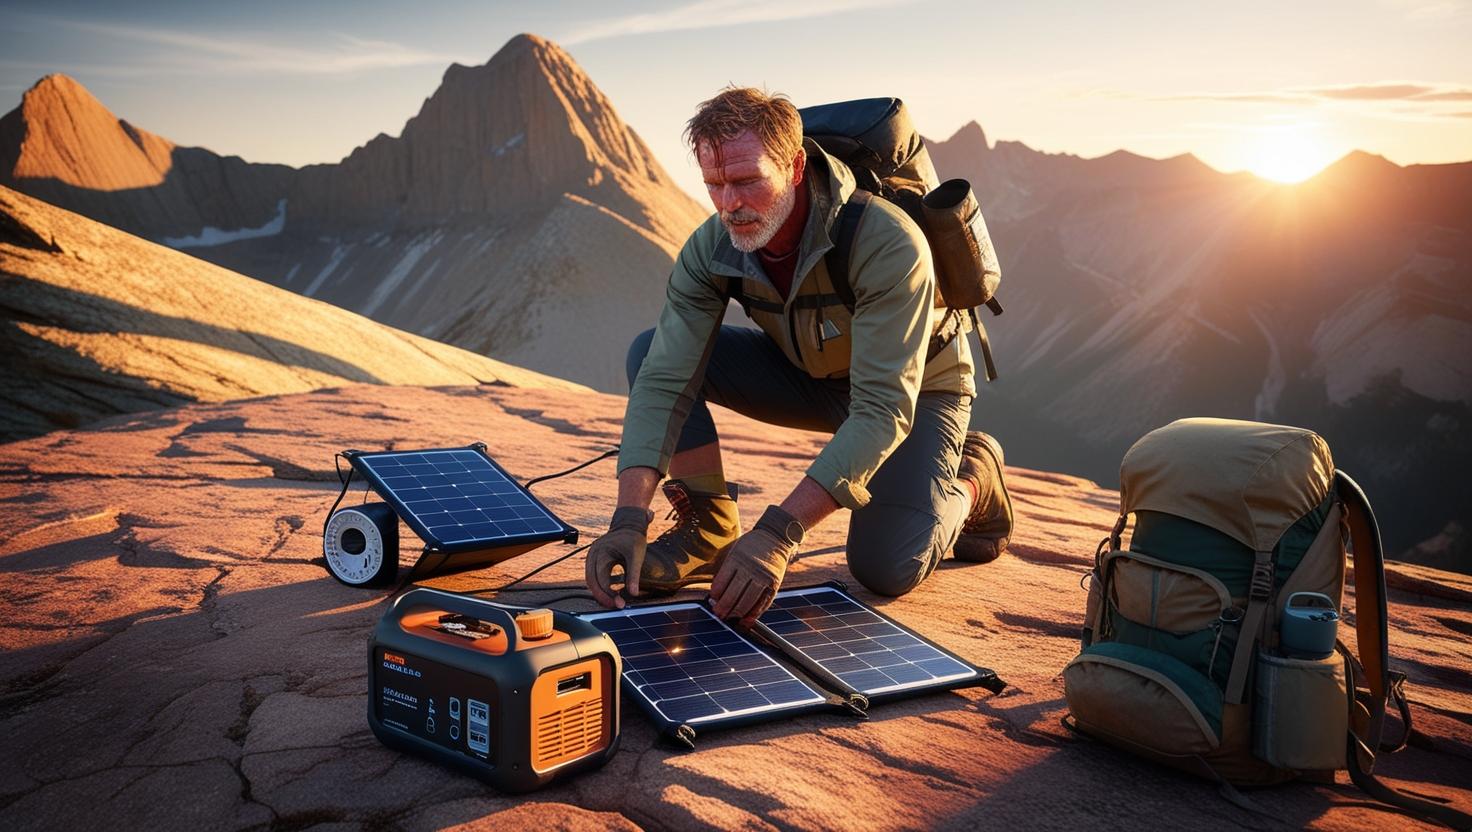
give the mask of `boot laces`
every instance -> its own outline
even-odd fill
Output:
[[[688,491],[681,483],[665,483],[663,490],[672,507],[665,519],[669,520],[678,518],[676,523],[658,536],[659,541],[685,533],[697,532],[698,516]]]

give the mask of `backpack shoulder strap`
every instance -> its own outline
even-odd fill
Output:
[[[828,252],[826,259],[829,276],[836,294],[851,314],[856,309],[856,299],[853,292],[849,274],[852,251],[861,219],[873,196],[861,188],[856,190],[840,208],[835,223],[834,247]]]
[[[749,307],[744,291],[742,278],[727,275],[725,278],[726,282],[725,297],[728,302],[734,300],[745,311]]]
[[[1353,550],[1357,652],[1373,699],[1370,744],[1372,748],[1378,747],[1382,727],[1381,720],[1390,688],[1388,661],[1388,621],[1383,546],[1375,516],[1363,491],[1349,475],[1337,469],[1334,474],[1334,487],[1339,498],[1343,502]]]
[[[1472,816],[1450,806],[1401,793],[1378,780],[1372,773],[1377,751],[1394,749],[1398,746],[1382,742],[1387,700],[1394,698],[1399,706],[1407,738],[1411,731],[1410,714],[1402,687],[1404,676],[1388,669],[1388,616],[1383,545],[1374,513],[1362,489],[1348,474],[1336,469],[1333,486],[1344,505],[1353,551],[1356,629],[1358,661],[1340,644],[1338,648],[1345,659],[1347,695],[1351,716],[1360,702],[1355,692],[1362,681],[1369,690],[1369,700],[1363,703],[1370,715],[1363,738],[1356,734],[1352,715],[1347,740],[1346,763],[1353,784],[1372,797],[1414,815],[1458,829],[1472,829]],[[1355,673],[1357,665],[1363,668],[1363,680]]]

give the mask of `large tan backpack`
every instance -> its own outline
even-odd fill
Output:
[[[1356,785],[1377,799],[1456,828],[1472,827],[1472,816],[1394,791],[1371,775],[1377,752],[1398,750],[1410,732],[1410,714],[1403,690],[1404,676],[1388,667],[1386,595],[1381,541],[1369,503],[1354,481],[1334,467],[1329,447],[1316,433],[1298,428],[1222,419],[1183,419],[1147,434],[1128,451],[1121,466],[1121,505],[1117,523],[1097,551],[1090,582],[1082,651],[1063,671],[1072,728],[1135,753],[1218,781],[1230,798],[1249,806],[1230,785],[1266,785],[1299,777],[1332,781],[1333,771],[1347,769]],[[1329,654],[1304,658],[1285,649],[1280,628],[1290,600],[1325,595],[1329,602],[1313,624],[1337,628],[1350,541],[1354,555],[1356,651],[1328,632]],[[1396,703],[1404,724],[1401,743],[1383,741],[1387,701]],[[1127,549],[1122,540],[1131,516],[1135,522]]]

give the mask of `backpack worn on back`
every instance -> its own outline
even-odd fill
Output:
[[[1121,510],[1112,534],[1099,545],[1092,571],[1081,653],[1063,670],[1065,694],[1076,730],[1147,757],[1226,784],[1263,785],[1299,777],[1332,781],[1333,770],[1348,769],[1355,784],[1379,800],[1462,829],[1472,818],[1448,807],[1395,792],[1371,776],[1376,752],[1399,750],[1411,730],[1403,686],[1405,676],[1388,668],[1386,593],[1380,537],[1368,503],[1354,480],[1334,468],[1328,445],[1316,433],[1298,428],[1219,419],[1182,419],[1146,435],[1128,451],[1121,466]],[[1335,638],[1345,577],[1347,542],[1353,541],[1357,657]],[[1382,742],[1387,700],[1396,702],[1405,726],[1400,744]],[[1122,537],[1131,514],[1136,519],[1128,548],[1122,548]],[[1318,597],[1322,608],[1298,608],[1300,601]]]
[[[859,188],[841,208],[835,223],[834,246],[826,260],[835,293],[851,314],[857,305],[849,278],[849,259],[861,218],[871,198],[877,197],[892,201],[915,221],[929,242],[937,279],[937,304],[948,308],[930,343],[927,361],[964,331],[960,313],[968,311],[981,343],[987,381],[997,376],[988,337],[974,308],[985,305],[997,316],[1003,311],[994,294],[1000,281],[1000,269],[980,208],[968,182],[957,178],[940,184],[920,134],[916,131],[902,102],[894,98],[875,98],[800,108],[804,135],[852,170]],[[733,281],[730,297],[745,305],[738,282]]]

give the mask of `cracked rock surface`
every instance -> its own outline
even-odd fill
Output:
[[[608,395],[494,386],[423,388],[358,386],[113,417],[82,430],[56,432],[0,446],[0,808],[6,829],[623,829],[849,829],[1177,827],[1357,829],[1419,825],[1369,802],[1341,776],[1335,786],[1298,784],[1253,792],[1249,798],[1282,823],[1236,809],[1206,782],[1123,755],[1064,730],[1060,670],[1075,654],[1085,600],[1079,580],[1112,519],[1118,495],[1080,479],[1014,468],[1007,473],[1020,524],[1009,552],[992,564],[946,563],[916,591],[898,600],[855,594],[971,661],[994,669],[1012,686],[1000,696],[971,689],[875,706],[867,723],[817,714],[704,736],[692,753],[667,748],[632,702],[625,705],[621,749],[605,767],[527,796],[502,796],[480,782],[380,746],[366,727],[365,640],[386,607],[385,592],[343,587],[327,575],[321,561],[320,526],[337,491],[332,454],[343,449],[438,447],[484,440],[497,460],[520,479],[570,468],[617,443],[624,399]],[[1418,732],[1407,751],[1383,759],[1376,772],[1400,788],[1467,806],[1472,774],[1472,581],[1463,576],[1394,563],[1391,568],[1392,666],[1406,670]],[[821,435],[774,428],[717,410],[729,473],[752,512],[784,495],[825,440]],[[604,527],[615,493],[611,460],[535,487],[539,497],[590,541]],[[811,534],[791,572],[793,583],[848,578],[843,552],[846,518],[841,514]],[[492,568],[430,582],[460,592],[490,589],[567,551],[550,545]],[[511,602],[534,603],[581,587],[583,561],[577,556],[536,576]],[[412,561],[414,536],[404,527],[404,565]],[[591,609],[591,602],[565,601],[561,609]]]

